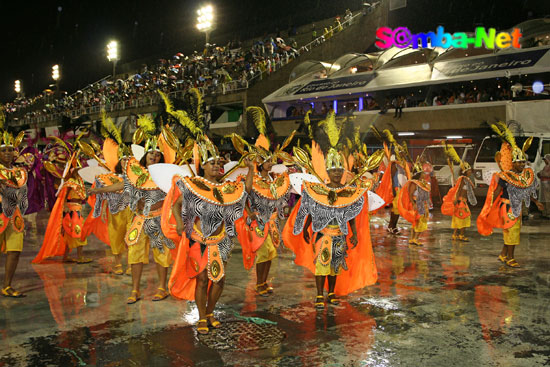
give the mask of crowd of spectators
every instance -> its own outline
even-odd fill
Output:
[[[113,105],[115,110],[123,108],[122,103],[128,106],[136,106],[136,103],[154,103],[158,98],[155,90],[160,89],[169,93],[183,92],[193,87],[198,88],[204,95],[229,93],[236,90],[246,89],[252,84],[267,77],[299,56],[301,52],[307,52],[351,23],[352,15],[348,9],[344,16],[344,25],[340,21],[340,16],[335,19],[334,26],[324,30],[323,34],[314,42],[300,47],[293,38],[289,38],[287,43],[279,34],[266,37],[255,42],[250,47],[244,48],[239,42],[231,42],[223,47],[207,44],[202,52],[195,51],[190,56],[179,53],[168,59],[161,59],[150,65],[144,65],[134,74],[125,75],[115,81],[107,79],[91,84],[71,95],[61,91],[59,97],[56,92],[48,89],[38,96],[29,98],[19,97],[3,106],[9,118],[24,119],[45,116],[56,113],[67,114],[72,111],[85,113],[88,107]]]

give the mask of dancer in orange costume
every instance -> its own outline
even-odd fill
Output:
[[[532,139],[526,140],[522,150],[517,146],[513,135],[504,123],[490,125],[503,141],[502,147],[496,158],[501,170],[493,175],[484,206],[477,220],[478,233],[485,236],[492,234],[494,228],[502,228],[504,244],[498,259],[510,267],[520,267],[519,263],[515,259],[515,249],[520,242],[522,207],[524,203],[528,209],[531,200],[535,203],[538,209],[542,211],[544,207],[540,202],[536,200],[537,186],[533,170],[529,167],[525,168],[526,160],[525,151],[529,148]]]
[[[400,215],[412,224],[411,233],[410,244],[421,246],[422,244],[419,240],[419,234],[427,230],[428,226],[430,195],[431,186],[430,183],[430,176],[428,172],[421,171],[421,168],[417,163],[414,168],[418,171],[411,180],[407,181],[400,191],[398,199],[398,206]]]
[[[254,179],[243,219],[236,222],[236,227],[240,244],[246,244],[242,247],[251,249],[251,253],[244,256],[245,268],[249,268],[256,262],[256,292],[261,296],[266,297],[273,292],[273,288],[267,283],[272,260],[277,256],[277,252],[280,242],[278,219],[282,216],[290,196],[290,181],[287,172],[279,174],[269,173],[279,158],[289,163],[293,163],[291,156],[281,150],[288,146],[293,139],[294,133],[289,136],[282,145],[277,147],[274,152],[270,152],[270,143],[266,135],[265,112],[259,107],[254,106],[246,108],[260,134],[251,150],[256,153],[258,164],[258,173],[254,175]],[[233,139],[240,139],[235,135]]]
[[[465,234],[465,229],[471,227],[471,213],[468,204],[475,206],[478,203],[474,193],[474,185],[472,181],[472,175],[473,171],[471,167],[467,162],[463,162],[458,155],[454,147],[443,142],[444,148],[446,153],[454,162],[460,166],[461,174],[454,185],[444,197],[441,209],[442,214],[452,216],[452,221],[451,226],[453,230],[452,240],[469,241]],[[451,172],[453,172],[452,164],[450,164]]]
[[[124,190],[88,196],[88,203],[93,208],[84,224],[84,232],[86,236],[93,232],[97,237],[110,246],[114,259],[113,273],[117,275],[123,275],[122,255],[126,250],[125,236],[127,227],[131,223],[132,215],[129,206],[129,196],[124,194]],[[92,189],[110,186],[124,181],[122,169],[122,159],[129,156],[130,152],[122,140],[121,134],[111,118],[102,110],[102,129],[105,139],[102,149],[105,165],[109,172],[97,175],[92,185]],[[128,268],[126,273],[130,274],[132,269]]]
[[[197,177],[188,164],[187,177],[177,173],[169,178],[169,167],[163,170],[158,177],[154,174],[152,178],[164,186],[160,181],[170,179],[171,186],[162,209],[162,228],[164,233],[178,244],[173,270],[169,282],[170,293],[175,297],[188,300],[195,300],[199,314],[197,333],[208,334],[211,328],[221,328],[221,323],[214,316],[214,310],[217,302],[223,291],[225,280],[225,266],[233,247],[232,237],[236,237],[235,221],[242,217],[247,196],[251,189],[254,172],[254,161],[246,159],[248,170],[244,185],[240,179],[235,182],[223,180],[222,165],[217,148],[204,133],[205,127],[200,119],[201,97],[198,91],[192,91],[190,97],[196,99],[198,110],[190,113],[179,110],[174,110],[171,102],[166,95],[160,93],[166,105],[166,111],[191,132],[193,139],[188,138],[182,149],[177,149],[180,163],[184,164],[189,159],[187,152],[193,152]],[[180,146],[178,138],[165,129],[166,141],[175,146]],[[193,112],[198,116],[197,120],[190,119]]]
[[[47,258],[58,256],[63,256],[63,262],[75,262],[79,264],[90,263],[92,259],[84,257],[83,252],[83,247],[87,245],[87,239],[82,239],[83,229],[83,217],[81,216],[82,204],[86,196],[84,182],[77,172],[76,167],[80,165],[79,157],[80,148],[73,152],[65,142],[56,137],[49,137],[62,147],[70,158],[67,163],[64,171],[61,175],[55,166],[49,162],[45,162],[45,166],[48,171],[62,180],[58,192],[57,199],[53,207],[48,223],[42,246],[39,252],[32,262],[35,263],[41,263]],[[76,248],[77,254],[77,258],[73,258],[69,257],[70,251]],[[82,135],[77,138],[78,142]]]
[[[138,144],[145,138],[145,153],[139,161],[134,157],[122,161],[123,181],[107,186],[90,190],[90,194],[100,194],[117,192],[124,189],[123,195],[128,195],[132,215],[124,237],[125,242],[128,247],[128,263],[131,267],[132,279],[132,289],[131,294],[127,299],[127,304],[133,304],[141,299],[140,286],[143,265],[149,263],[149,254],[151,250],[156,264],[159,284],[156,293],[153,297],[152,301],[160,301],[168,298],[167,283],[168,269],[172,262],[171,250],[176,249],[173,241],[165,236],[161,229],[161,219],[162,207],[166,194],[152,181],[149,170],[149,166],[159,163],[163,163],[166,155],[171,155],[170,148],[159,139],[159,127],[147,115],[142,115],[138,120],[139,127],[134,136],[134,144]]]
[[[197,331],[202,334],[208,334],[209,326],[219,329],[220,323],[213,314],[217,302],[222,293],[225,281],[225,266],[233,247],[232,237],[236,236],[235,221],[242,217],[247,196],[246,189],[250,190],[254,173],[254,162],[246,161],[249,171],[245,183],[228,181],[220,183],[222,168],[217,150],[207,137],[199,137],[198,141],[200,160],[203,176],[188,177],[174,176],[171,190],[168,194],[164,205],[162,218],[163,230],[167,236],[179,242],[174,268],[169,281],[170,292],[175,297],[195,301],[199,312],[199,321],[197,325]]]
[[[324,287],[328,288],[327,305],[339,305],[338,296],[344,295],[376,282],[377,273],[370,236],[367,192],[372,186],[372,181],[358,180],[356,185],[342,184],[344,172],[344,157],[335,149],[341,138],[340,133],[333,116],[329,117],[318,125],[324,128],[330,144],[325,161],[325,165],[329,178],[329,184],[303,181],[301,193],[302,197],[292,212],[283,231],[283,243],[296,254],[295,263],[305,267],[315,274],[317,293],[314,304],[318,308],[325,308]],[[295,148],[294,152],[298,163],[317,176],[305,152]]]
[[[13,164],[16,158],[17,148],[21,142],[24,136],[24,132],[20,133],[15,140],[12,135],[6,131],[0,130],[0,137],[2,141],[0,145],[0,243],[1,251],[6,254],[6,259],[4,280],[1,292],[3,296],[17,298],[24,297],[25,295],[13,289],[11,285],[18,263],[20,254],[23,248],[24,226],[24,221],[22,217],[28,207],[27,190],[27,171],[22,168],[15,167]],[[0,111],[2,120],[2,125],[0,128],[3,128],[3,111]]]
[[[406,180],[410,179],[410,172],[409,167],[406,161],[406,149],[396,141],[391,132],[387,129],[382,132],[386,135],[387,142],[372,124],[372,129],[375,134],[383,143],[387,161],[387,165],[381,179],[380,184],[375,191],[387,204],[392,203],[392,208],[390,214],[390,219],[387,230],[388,233],[396,235],[401,234],[397,225],[400,216],[398,206],[398,201],[399,193]],[[391,154],[392,145],[395,153]]]

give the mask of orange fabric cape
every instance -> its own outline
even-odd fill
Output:
[[[398,208],[400,215],[404,218],[414,226],[415,226],[420,218],[419,212],[415,211],[411,200],[409,194],[409,187],[412,181],[413,180],[408,180],[402,188],[399,193],[398,200]]]
[[[346,262],[348,267],[347,271],[343,270],[337,278],[335,293],[340,296],[345,295],[369,285],[376,283],[378,275],[371,243],[369,218],[368,209],[368,201],[366,201],[363,209],[359,215],[355,218],[357,231],[358,243],[355,249],[349,242],[352,232],[348,223],[348,237],[347,235],[348,246]],[[315,272],[313,245],[304,241],[302,233],[294,236],[293,229],[297,214],[301,203],[301,198],[290,215],[283,230],[282,237],[284,243],[295,255],[295,263],[308,269],[314,274]],[[304,229],[310,231],[310,241],[312,240],[311,231],[311,225],[310,228]],[[368,200],[367,194],[364,200]]]
[[[101,241],[106,244],[110,246],[110,240],[108,230],[108,222],[102,220],[101,215],[96,218],[93,217],[93,213],[96,202],[96,195],[90,195],[87,201],[92,209],[85,221],[83,226],[82,233],[82,238],[86,238],[92,233]],[[96,187],[95,181],[92,185],[92,189]],[[109,210],[108,206],[107,206],[106,211],[106,216]],[[105,205],[109,205],[105,202],[102,204]]]
[[[376,194],[380,196],[384,201],[386,205],[391,203],[393,201],[394,197],[392,183],[392,175],[391,173],[392,169],[392,165],[395,162],[390,162],[386,168],[382,177],[380,184],[376,190]]]
[[[453,202],[455,199],[458,189],[460,186],[464,178],[464,176],[460,176],[455,184],[443,198],[442,201],[441,211],[443,215],[449,216],[453,215],[455,210],[455,206]]]
[[[63,212],[66,197],[69,189],[68,187],[64,187],[60,192],[52,210],[48,223],[42,246],[38,254],[32,261],[32,263],[40,263],[47,258],[64,255],[66,247],[66,243],[61,232],[62,228]]]
[[[494,173],[492,177],[485,202],[481,212],[476,220],[478,232],[484,236],[490,236],[493,232],[494,228],[502,228],[504,229],[509,228],[514,225],[517,220],[509,220],[502,202],[502,192],[498,197],[494,197],[495,190],[497,189],[499,180],[499,173]]]
[[[253,225],[248,227],[247,222],[248,215],[245,210],[243,217],[239,218],[235,223],[235,227],[237,234],[238,241],[241,245],[243,253],[243,264],[246,270],[248,270],[252,268],[255,262],[256,252],[261,246],[267,237],[269,227],[269,223],[265,226],[264,230],[265,238],[260,238],[256,235],[252,234],[250,227],[253,231],[255,221],[251,224]]]

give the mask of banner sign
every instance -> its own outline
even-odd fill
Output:
[[[298,90],[293,94],[304,94],[329,91],[343,89],[348,89],[362,87],[366,86],[374,77],[374,74],[360,74],[356,75],[337,78],[322,79],[313,81]]]

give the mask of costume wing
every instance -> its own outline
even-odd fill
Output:
[[[321,182],[313,175],[305,173],[293,173],[289,175],[290,181],[292,188],[291,193],[301,194],[302,186],[302,185],[304,181],[308,182],[312,182],[319,183]]]
[[[107,169],[99,166],[87,166],[89,167],[85,167],[78,170],[78,173],[86,183],[88,183],[93,184],[97,175],[110,173]]]
[[[181,166],[173,164],[160,163],[158,164],[149,165],[148,168],[151,178],[155,183],[163,192],[167,193],[170,191],[172,183],[172,178],[176,175],[180,175],[184,177],[190,177],[194,175],[187,166]]]
[[[132,153],[136,159],[136,160],[140,161],[141,159],[145,154],[145,149],[143,146],[135,144],[132,144],[131,149],[132,149]]]
[[[236,181],[238,176],[242,175],[245,176],[248,174],[248,168],[246,167],[236,168],[230,175],[226,177],[225,181]],[[237,165],[240,162],[236,161],[232,161],[224,165],[224,172],[227,172]]]
[[[369,212],[374,211],[385,205],[384,201],[380,196],[373,192],[369,190],[368,193],[368,198]]]

